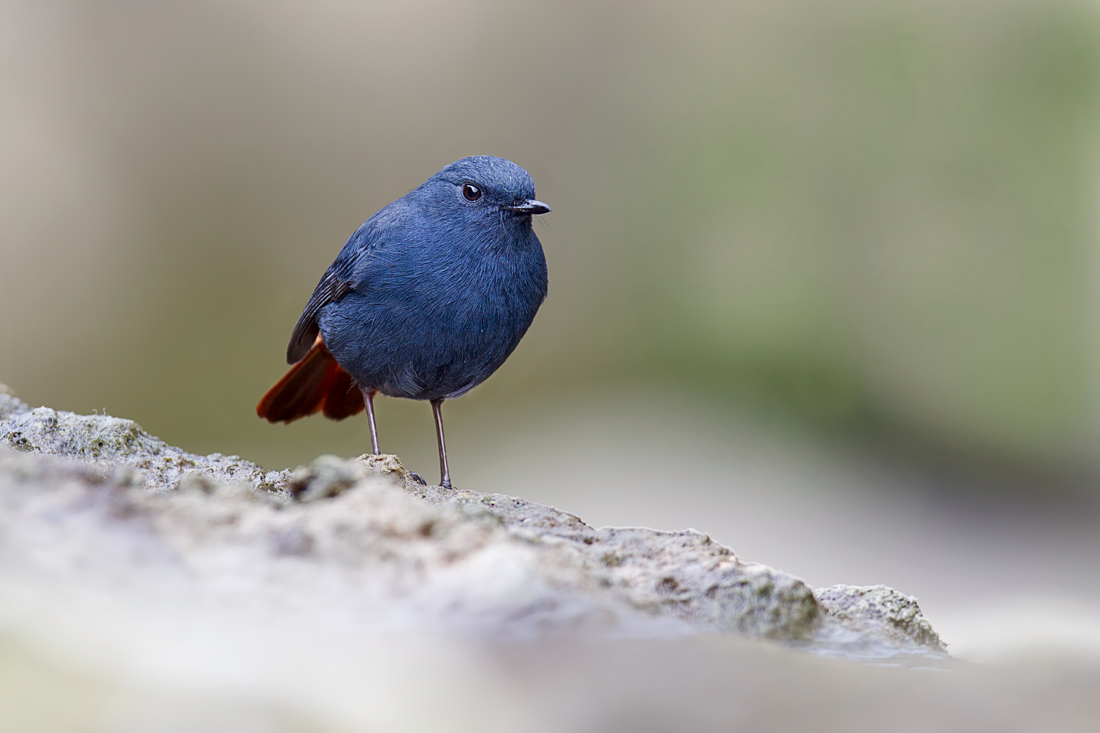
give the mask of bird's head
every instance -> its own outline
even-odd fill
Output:
[[[424,184],[434,203],[446,210],[458,210],[467,221],[508,221],[529,227],[532,216],[550,212],[550,207],[536,199],[533,180],[526,170],[509,160],[491,156],[474,156],[457,161],[444,168]]]

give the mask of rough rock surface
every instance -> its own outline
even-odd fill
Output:
[[[198,456],[169,445],[145,432],[134,421],[105,415],[78,415],[68,412],[59,412],[43,406],[29,411],[17,400],[12,413],[0,426],[0,440],[16,451],[81,459],[89,464],[111,470],[126,467],[140,470],[141,481],[147,489],[154,491],[175,490],[186,475],[224,482],[245,481],[262,490],[273,490],[285,472],[266,473],[259,467],[236,456],[209,455]],[[0,401],[0,417],[5,408]]]
[[[17,414],[27,412],[29,409],[26,404],[14,396],[6,385],[0,383],[0,421]]]
[[[132,421],[101,415],[84,416],[42,408],[29,410],[3,387],[0,394],[0,563],[10,572],[213,607],[242,606],[275,617],[301,616],[315,623],[450,629],[493,636],[536,636],[555,633],[647,636],[706,631],[785,640],[804,646],[859,648],[939,654],[944,648],[912,599],[884,587],[812,589],[791,575],[739,559],[732,551],[694,530],[667,532],[638,528],[592,528],[571,514],[513,497],[420,485],[393,456],[368,456],[352,461],[324,455],[302,469],[268,472],[235,456],[189,454],[149,435]]]
[[[945,647],[938,635],[922,614],[915,598],[903,594],[884,585],[866,586],[854,586],[842,584],[815,591],[815,596],[829,618],[846,628],[865,635],[876,637],[887,643],[912,644],[943,651]]]

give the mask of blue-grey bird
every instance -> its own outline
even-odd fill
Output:
[[[416,189],[379,210],[355,231],[317,285],[294,329],[287,350],[287,361],[295,366],[259,401],[256,414],[272,422],[288,422],[320,411],[337,421],[367,408],[373,453],[380,452],[372,400],[376,394],[430,401],[435,421],[443,488],[451,488],[441,413],[442,401],[464,395],[495,372],[518,345],[547,294],[547,267],[542,247],[532,228],[532,216],[549,212],[551,208],[536,199],[533,180],[525,170],[509,160],[477,155],[448,165]]]

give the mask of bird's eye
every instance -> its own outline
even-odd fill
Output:
[[[479,200],[482,196],[482,191],[478,186],[468,183],[463,186],[462,192],[465,199],[472,202]]]

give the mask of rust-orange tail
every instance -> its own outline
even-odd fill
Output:
[[[256,408],[258,416],[272,422],[288,422],[322,411],[326,417],[338,420],[356,414],[364,409],[363,397],[358,387],[350,375],[341,368],[318,336],[309,352],[290,369],[263,397]]]

